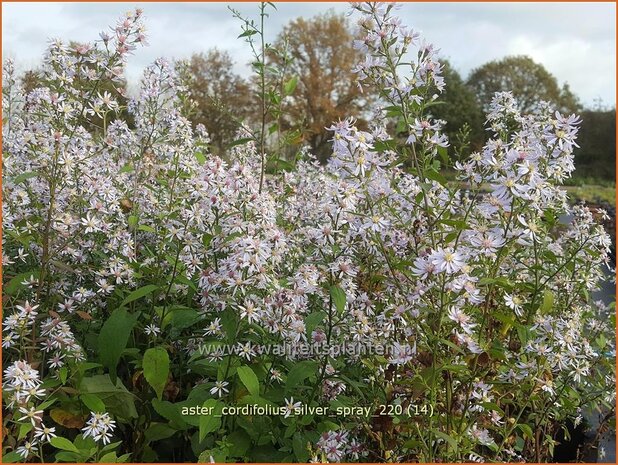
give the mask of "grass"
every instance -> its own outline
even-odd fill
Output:
[[[580,186],[566,186],[564,187],[567,191],[571,200],[579,201],[582,200],[588,202],[606,202],[610,204],[614,207],[616,206],[616,187],[611,187],[599,185],[582,185]]]

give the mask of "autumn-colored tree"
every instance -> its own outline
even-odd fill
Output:
[[[252,102],[251,92],[248,82],[233,71],[233,62],[229,53],[214,48],[205,53],[194,54],[189,61],[187,69],[189,77],[188,81],[190,98],[195,102],[195,110],[191,116],[193,123],[202,123],[206,128],[211,138],[211,148],[216,155],[223,155],[225,150],[234,139],[236,133],[242,121],[250,114]]]
[[[25,71],[21,78],[21,84],[26,94],[30,93],[33,90],[38,87],[42,86],[42,78],[39,71],[34,69]]]
[[[276,48],[283,49],[287,40],[287,49],[290,60],[287,71],[290,78],[296,76],[298,80],[297,88],[293,95],[287,98],[283,105],[284,117],[282,124],[292,127],[298,126],[302,131],[303,138],[320,160],[324,161],[331,153],[328,131],[324,129],[337,120],[361,112],[367,106],[368,97],[362,93],[356,84],[356,75],[351,71],[360,59],[360,53],[353,48],[354,35],[345,17],[335,14],[332,11],[309,19],[299,18],[290,22],[279,35],[275,44]],[[272,55],[270,59],[275,62],[282,59]]]
[[[492,61],[472,71],[467,81],[468,85],[473,88],[482,107],[486,109],[496,91],[512,91],[523,111],[527,112],[533,110],[538,102],[542,100],[554,103],[561,112],[576,112],[580,107],[577,97],[573,94],[567,83],[560,87],[556,78],[545,69],[542,65],[535,62],[528,56],[509,56],[500,60]]]

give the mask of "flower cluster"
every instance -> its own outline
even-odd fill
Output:
[[[11,401],[9,405],[17,404],[21,406],[27,403],[33,398],[40,398],[45,394],[46,390],[39,387],[42,383],[39,372],[31,367],[26,361],[18,360],[4,370],[4,376],[3,389],[10,394]]]
[[[110,443],[113,431],[116,427],[115,421],[111,419],[108,413],[93,413],[82,430],[84,432],[83,437],[91,437],[97,442],[101,441],[104,445]]]
[[[353,460],[358,460],[368,455],[367,450],[355,439],[349,437],[349,431],[329,431],[322,434],[317,444],[317,448],[329,462],[339,462],[346,458]],[[320,460],[315,460],[315,462],[320,462]]]

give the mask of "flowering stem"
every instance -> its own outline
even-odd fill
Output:
[[[260,168],[259,189],[259,193],[261,193],[263,188],[265,169],[265,134],[267,110],[266,109],[266,97],[265,68],[265,49],[264,26],[264,19],[266,15],[265,11],[266,5],[263,1],[260,5],[260,30],[261,48],[260,59],[261,63],[260,76],[261,106],[261,126],[259,146],[260,146]]]

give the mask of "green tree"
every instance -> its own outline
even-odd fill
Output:
[[[440,98],[441,103],[433,107],[431,111],[434,117],[446,121],[444,132],[449,138],[451,145],[451,155],[460,149],[459,139],[461,132],[466,130],[466,124],[469,131],[469,141],[471,150],[479,150],[484,142],[483,113],[473,90],[465,83],[460,75],[447,60],[442,60],[444,67],[442,73],[446,83],[446,87]]]
[[[468,85],[473,89],[482,108],[486,109],[490,102],[495,92],[504,91],[512,91],[519,102],[521,110],[525,112],[533,110],[540,100],[544,100],[555,104],[561,112],[575,112],[581,108],[577,98],[571,91],[567,83],[560,87],[556,78],[541,65],[533,61],[529,56],[520,56],[509,56],[502,59],[489,62],[472,71],[467,81]]]
[[[616,143],[616,111],[613,109],[600,111],[586,110],[580,114],[582,121],[577,141],[581,148],[574,152],[576,170],[574,174],[578,178],[593,178],[594,180],[615,181]]]

